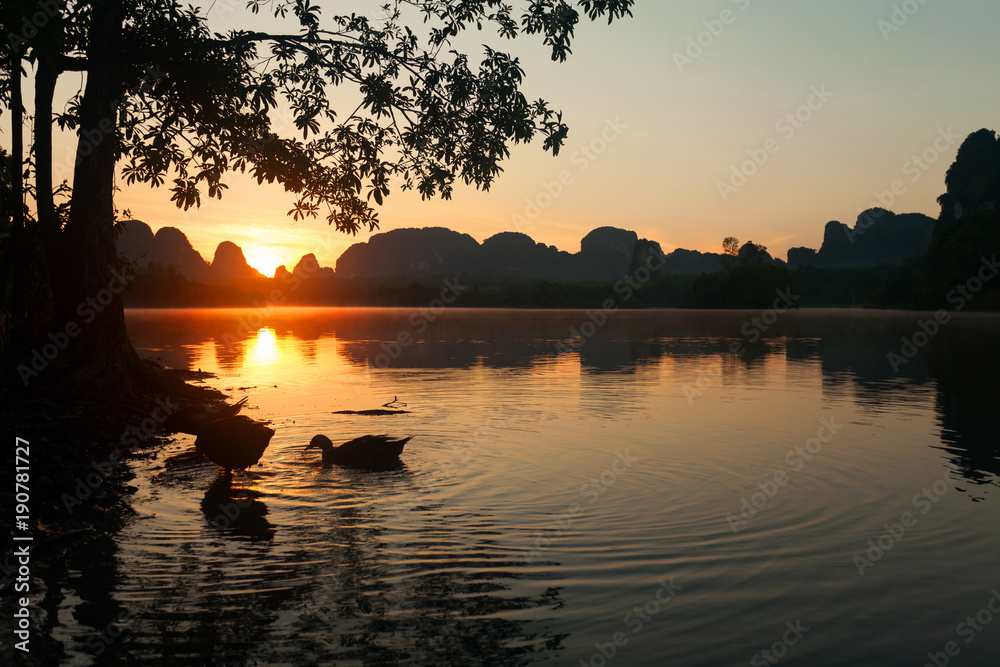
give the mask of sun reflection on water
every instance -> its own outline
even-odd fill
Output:
[[[272,365],[279,361],[282,355],[274,329],[265,327],[259,330],[254,338],[248,340],[245,344],[247,348],[244,367],[256,367]]]
[[[250,398],[244,413],[276,430],[260,465],[227,480],[210,464],[138,466],[134,504],[145,520],[130,524],[115,541],[120,558],[111,600],[156,599],[113,645],[139,655],[190,644],[190,630],[175,619],[190,617],[217,652],[248,663],[248,627],[278,662],[461,664],[476,662],[566,664],[594,655],[594,637],[611,637],[629,609],[649,598],[663,575],[692,582],[627,649],[629,664],[660,664],[667,653],[679,664],[733,664],[757,651],[773,620],[807,610],[831,633],[813,638],[807,663],[865,664],[869,654],[888,655],[911,638],[942,630],[980,603],[995,573],[997,507],[990,496],[998,470],[993,413],[1000,389],[988,363],[1000,320],[981,330],[959,321],[897,378],[883,356],[913,325],[910,315],[855,316],[805,312],[782,315],[789,335],[767,337],[733,355],[745,313],[620,312],[578,349],[561,354],[556,345],[587,315],[571,311],[447,311],[423,332],[410,323],[410,309],[277,309],[247,333],[254,311],[130,311],[129,331],[138,346],[173,366],[217,372],[204,381],[235,400]],[[878,567],[879,580],[856,577],[851,559],[921,488],[948,470],[963,476],[962,485],[918,523],[919,538],[893,550]],[[370,432],[414,436],[397,471],[372,473],[322,465],[319,453],[304,446],[319,432],[340,443]],[[790,480],[738,534],[725,519],[781,469]],[[816,433],[822,418],[846,427],[799,470],[787,457]],[[912,592],[913,572],[930,571],[943,561],[957,565],[946,581]],[[901,618],[892,631],[853,645],[842,636],[864,636],[870,618]],[[69,646],[81,650],[98,629],[78,622]],[[390,403],[409,412],[393,415],[344,414]],[[705,618],[736,619],[725,644]],[[82,597],[67,596],[59,611],[72,619]],[[998,644],[984,633],[975,644],[995,655]],[[170,454],[191,449],[190,436],[171,445]]]

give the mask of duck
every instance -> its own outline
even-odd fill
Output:
[[[190,404],[181,406],[164,420],[163,425],[168,432],[179,432],[198,436],[210,424],[218,420],[237,416],[246,403],[249,397],[245,397],[232,405],[223,403],[209,405],[203,404]]]
[[[371,470],[387,470],[401,466],[399,457],[405,445],[413,436],[397,439],[384,435],[367,435],[356,438],[336,447],[327,436],[321,434],[313,437],[306,449],[318,448],[322,450],[323,462],[335,464],[344,467]]]
[[[195,449],[218,465],[229,470],[246,468],[257,463],[270,443],[274,430],[244,415],[235,415],[213,421],[202,428],[195,442]]]

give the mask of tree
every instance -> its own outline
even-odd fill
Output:
[[[723,242],[723,253],[720,259],[724,271],[710,274],[704,274],[694,281],[687,296],[687,306],[699,308],[763,308],[773,301],[778,290],[789,286],[790,282],[785,267],[772,259],[765,246],[749,241],[741,246],[737,238],[728,236]]]
[[[725,255],[734,257],[738,255],[740,246],[739,240],[735,237],[726,237],[723,242],[723,254]]]
[[[927,306],[932,308],[943,307],[956,310],[959,302],[973,301],[969,305],[970,309],[995,308],[995,297],[986,300],[985,294],[1000,289],[995,278],[984,281],[982,293],[973,294],[968,291],[955,291],[956,286],[965,286],[971,278],[981,278],[990,269],[983,261],[992,259],[1000,250],[1000,212],[993,210],[978,210],[949,225],[936,234],[926,256],[928,274]],[[973,295],[975,300],[967,299],[968,295]]]
[[[35,82],[33,130],[34,220],[13,219],[12,254],[29,260],[47,278],[32,299],[51,302],[52,316],[39,327],[37,312],[15,307],[7,323],[21,343],[7,351],[24,380],[24,356],[85,313],[92,317],[56,362],[76,376],[130,389],[142,371],[126,336],[121,296],[108,291],[116,279],[114,188],[117,164],[126,183],[170,184],[172,199],[181,209],[200,205],[201,195],[222,198],[227,171],[249,172],[259,182],[278,182],[295,198],[290,214],[297,218],[323,216],[346,234],[378,227],[377,209],[392,186],[418,190],[423,197],[450,197],[456,180],[488,190],[512,145],[543,137],[543,149],[557,155],[569,132],[560,115],[543,100],[529,101],[521,91],[524,72],[518,59],[486,46],[478,59],[452,49],[452,38],[469,29],[493,29],[502,40],[524,35],[540,37],[555,61],[565,61],[581,14],[591,20],[631,16],[630,0],[529,0],[521,14],[499,0],[389,0],[372,15],[324,15],[314,0],[248,0],[251,13],[269,12],[298,26],[288,34],[236,29],[226,34],[210,33],[203,11],[171,0],[14,0],[5,10],[2,102],[10,107],[14,132],[12,198],[23,201],[21,131],[21,71],[33,65]],[[52,122],[76,131],[78,140],[69,201],[60,210],[53,195]],[[52,112],[57,77],[68,71],[86,72],[86,83],[59,115]],[[274,119],[286,107],[300,136],[282,134]],[[25,252],[36,241],[43,252]]]
[[[739,253],[740,243],[736,237],[726,237],[723,242],[723,252],[720,258],[720,262],[723,268],[727,270],[732,268],[735,264]]]
[[[766,246],[749,241],[738,250],[737,257],[737,264],[741,266],[755,266],[769,264],[773,261],[768,252]]]
[[[723,252],[720,258],[723,269],[730,270],[740,266],[753,266],[773,262],[765,246],[749,241],[741,246],[739,240],[735,237],[726,237],[723,242]]]

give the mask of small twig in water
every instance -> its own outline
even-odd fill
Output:
[[[406,407],[406,403],[399,403],[398,397],[394,396],[393,400],[382,405],[382,407],[386,408],[395,407]]]

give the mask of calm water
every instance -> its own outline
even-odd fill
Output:
[[[185,456],[194,438],[183,436],[136,475],[135,518],[94,564],[69,564],[56,634],[74,663],[110,658],[179,664],[339,664],[765,665],[772,659],[799,665],[923,665],[953,642],[950,665],[995,665],[1000,651],[1000,616],[987,608],[1000,584],[997,410],[1000,382],[996,344],[1000,317],[970,316],[951,322],[896,373],[886,358],[926,315],[848,311],[787,313],[753,344],[740,331],[755,313],[619,312],[588,338],[570,339],[587,319],[584,312],[450,310],[431,322],[410,310],[288,309],[257,318],[253,311],[132,311],[128,324],[135,345],[164,364],[216,373],[207,383],[236,398],[250,396],[248,415],[270,421],[277,432],[260,465],[226,485],[212,464]],[[400,471],[372,474],[324,467],[303,447],[316,432],[341,441],[366,433],[413,435]],[[376,408],[396,397],[412,414],[389,417],[335,416],[335,410]],[[584,343],[578,351],[556,353],[559,343]],[[122,637],[99,638],[109,628]]]

